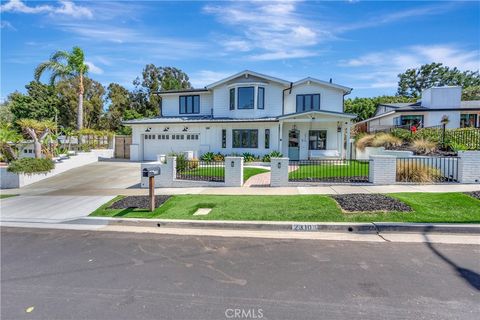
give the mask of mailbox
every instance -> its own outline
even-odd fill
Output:
[[[150,168],[144,168],[142,172],[142,176],[145,177],[153,177],[159,175],[160,175],[160,167],[152,167]]]

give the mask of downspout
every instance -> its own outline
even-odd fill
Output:
[[[286,90],[289,90],[289,94],[291,94],[292,89],[293,85],[293,82],[291,82],[289,87],[285,89],[283,89],[282,94],[282,115],[284,115],[284,105],[285,97],[284,95]]]

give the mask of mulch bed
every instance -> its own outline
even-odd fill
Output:
[[[350,212],[357,212],[380,211],[402,211],[407,212],[412,211],[412,208],[406,204],[396,199],[380,194],[343,194],[339,195],[332,195],[331,197],[335,199],[342,209],[342,210]]]
[[[480,191],[475,191],[471,192],[466,192],[466,194],[479,200],[480,200]]]
[[[117,209],[138,208],[143,208],[148,209],[150,205],[150,201],[149,196],[128,196],[115,202],[110,206],[106,209]],[[156,195],[155,198],[155,205],[157,209],[159,207],[172,196],[166,195]]]

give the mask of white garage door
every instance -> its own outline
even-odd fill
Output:
[[[173,152],[193,151],[197,155],[200,145],[199,133],[170,133],[166,134],[144,134],[144,160],[157,160],[157,155],[162,154],[167,155]]]

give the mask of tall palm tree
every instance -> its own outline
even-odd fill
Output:
[[[83,126],[83,105],[84,85],[83,83],[84,77],[88,70],[88,66],[85,62],[84,51],[78,47],[73,47],[72,52],[62,51],[58,51],[54,53],[49,60],[41,63],[35,70],[34,75],[37,82],[46,70],[51,71],[50,80],[50,84],[53,85],[57,79],[57,78],[64,79],[74,78],[77,82],[78,103],[77,112],[77,129],[80,130]]]

